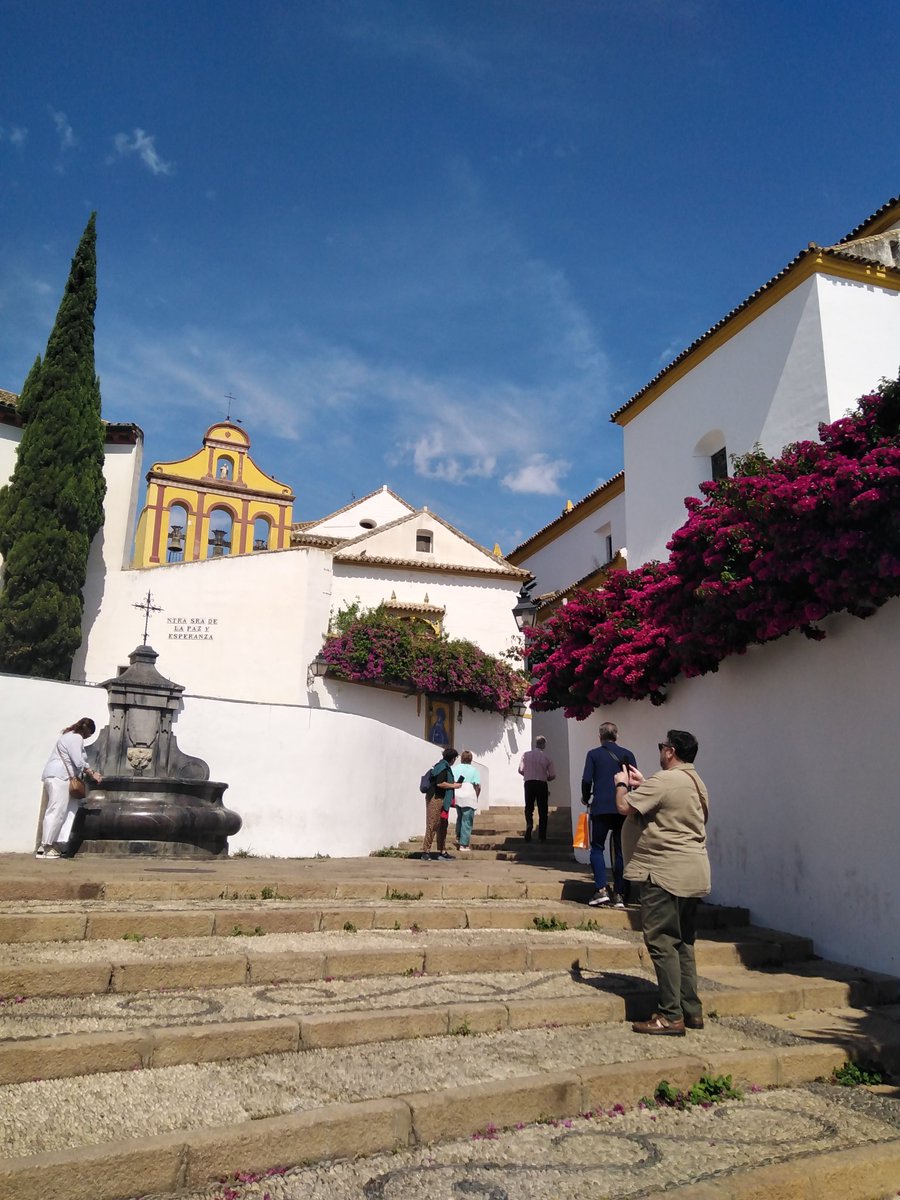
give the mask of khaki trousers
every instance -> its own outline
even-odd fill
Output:
[[[659,990],[658,1012],[668,1020],[679,1021],[685,1018],[702,1018],[702,1007],[698,996],[694,950],[697,898],[678,897],[649,880],[641,883],[641,916],[644,939],[656,972]]]
[[[440,815],[444,800],[444,789],[442,789],[432,798],[426,800],[426,823],[425,834],[422,846],[422,853],[430,852],[433,839],[438,831],[440,820]],[[439,851],[444,847],[438,846]]]

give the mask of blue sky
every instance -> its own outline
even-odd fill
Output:
[[[688,344],[812,241],[833,243],[900,190],[894,82],[887,64],[900,35],[900,5],[878,0],[852,8],[832,0],[330,0],[144,0],[0,0],[4,60],[0,99],[0,386],[16,392],[47,338],[75,247],[91,210],[98,211],[99,294],[96,348],[106,418],[134,421],[145,430],[145,465],[190,454],[233,392],[259,465],[296,489],[295,520],[315,519],[386,482],[414,505],[428,504],[481,543],[509,549],[621,467],[621,434],[607,416]]]

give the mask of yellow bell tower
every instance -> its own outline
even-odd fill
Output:
[[[154,464],[147,476],[148,486],[146,502],[139,519],[135,542],[134,567],[146,567],[287,548],[290,541],[294,494],[290,488],[262,472],[249,456],[250,438],[241,427],[225,420],[208,428],[201,449],[187,459]]]

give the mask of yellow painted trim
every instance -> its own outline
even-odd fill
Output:
[[[551,543],[568,531],[575,524],[624,492],[625,488],[625,477],[614,479],[603,485],[589,501],[580,501],[571,508],[566,510],[555,522],[533,537],[521,551],[514,550],[505,556],[507,561],[518,567],[520,562]]]
[[[855,263],[824,251],[803,259],[746,303],[743,308],[712,333],[702,339],[654,385],[626,406],[613,421],[623,427],[651,405],[655,400],[712,354],[800,285],[817,273],[877,286],[886,290],[900,292],[900,274],[879,264]]]
[[[900,221],[900,200],[883,213],[877,219],[863,224],[858,231],[854,232],[850,240],[854,241],[868,237],[876,236],[889,230]]]

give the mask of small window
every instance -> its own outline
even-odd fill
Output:
[[[427,553],[431,553],[432,549],[432,534],[430,531],[418,530],[416,536],[416,548],[417,552]]]
[[[605,565],[612,561],[613,553],[613,548],[611,524],[608,522],[599,527],[595,531],[597,535],[601,546],[600,555],[602,559],[602,563],[597,565]]]
[[[360,527],[366,530],[370,530],[376,528],[376,522],[369,518],[365,518],[359,521]]]
[[[713,481],[717,481],[728,478],[728,469],[726,448],[722,447],[721,449],[713,453],[710,458],[711,468],[711,477]]]
[[[233,462],[231,458],[223,455],[218,458],[216,466],[216,478],[222,480],[233,481]]]
[[[259,517],[254,521],[253,530],[253,552],[268,550],[270,541],[271,525],[269,521],[266,517]]]

